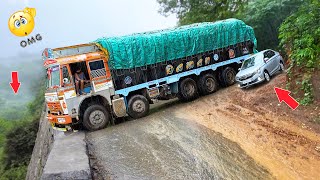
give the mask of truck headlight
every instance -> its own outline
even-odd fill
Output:
[[[65,118],[57,118],[59,124],[60,123],[65,123],[65,121],[66,123]]]

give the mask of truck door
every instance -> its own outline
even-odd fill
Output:
[[[64,93],[65,98],[68,99],[73,98],[71,97],[76,97],[76,95],[74,83],[71,77],[72,77],[70,71],[71,73],[69,66],[67,65],[63,65],[61,68],[61,82],[62,90]]]
[[[113,86],[109,69],[105,60],[101,59],[97,60],[89,61],[88,63],[90,78],[92,82],[93,90],[96,92],[103,91],[101,90],[106,90]]]
[[[61,88],[58,93],[58,98],[60,102],[64,114],[68,114],[68,111],[66,101],[71,98],[76,97],[76,93],[75,88],[70,71],[69,65],[63,65],[61,68]]]

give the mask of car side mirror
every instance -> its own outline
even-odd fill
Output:
[[[242,70],[240,69],[242,68],[238,68],[238,71]]]
[[[270,58],[264,58],[264,60],[266,63],[269,59]]]

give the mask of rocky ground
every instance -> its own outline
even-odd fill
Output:
[[[299,106],[294,112],[284,103],[280,104],[274,91],[274,86],[285,88],[286,77],[283,73],[273,78],[271,82],[243,90],[235,86],[229,87],[207,96],[201,97],[193,102],[183,103],[176,101],[171,101],[154,108],[149,116],[141,119],[127,122],[96,132],[87,133],[88,148],[95,179],[158,179],[202,178],[251,179],[317,179],[320,175],[319,169],[320,165],[320,110],[319,103],[309,107]]]

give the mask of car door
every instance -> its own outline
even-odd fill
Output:
[[[264,58],[263,56],[263,59],[265,63],[265,68],[270,74],[272,72],[273,68],[272,62],[271,61],[269,53],[270,54],[269,52],[271,51],[265,51],[263,54]]]
[[[277,60],[278,60],[276,56],[276,53],[274,51],[270,50],[269,50],[268,54],[271,68],[270,74],[273,74],[277,71],[278,65],[279,64]]]

